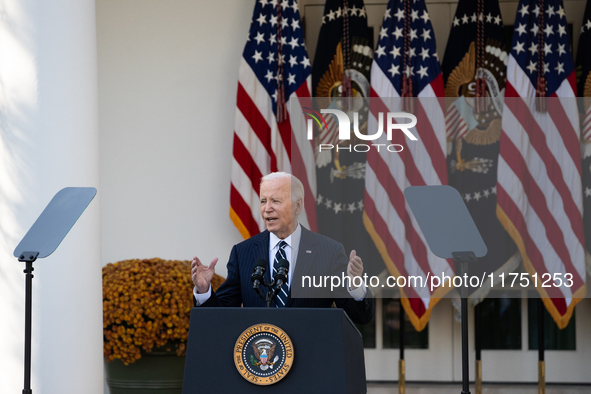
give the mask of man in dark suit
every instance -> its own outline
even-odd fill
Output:
[[[275,263],[284,258],[290,261],[288,283],[282,287],[274,303],[278,307],[329,308],[334,302],[338,308],[343,308],[355,323],[366,324],[373,318],[375,306],[370,290],[363,284],[359,287],[354,287],[355,281],[351,281],[344,292],[329,293],[329,289],[324,288],[319,297],[310,298],[308,293],[306,298],[291,298],[291,290],[303,291],[300,280],[304,276],[311,277],[330,276],[355,278],[363,276],[363,261],[353,250],[347,259],[343,245],[329,238],[310,231],[299,224],[297,218],[304,206],[304,191],[301,183],[295,176],[285,173],[272,173],[262,178],[260,188],[260,204],[261,214],[266,226],[266,230],[234,246],[231,252],[227,267],[228,273],[226,281],[214,293],[210,285],[218,259],[216,258],[206,267],[196,256],[192,263],[192,277],[194,285],[194,306],[265,307],[265,302],[253,291],[251,278],[257,259],[264,259],[270,262],[265,273],[265,281],[270,282]],[[265,288],[262,295],[266,295]]]

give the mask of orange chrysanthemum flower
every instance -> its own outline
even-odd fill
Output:
[[[155,258],[140,260],[136,259],[110,263],[102,268],[103,284],[103,314],[104,356],[108,361],[119,359],[127,365],[134,362],[141,357],[142,352],[150,352],[153,348],[170,344],[180,356],[185,354],[188,335],[190,312],[193,305],[192,297],[193,285],[191,278],[191,261],[164,260]],[[214,290],[225,280],[216,274],[211,284]]]

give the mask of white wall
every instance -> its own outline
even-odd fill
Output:
[[[243,240],[229,218],[229,184],[238,68],[255,1],[233,0],[202,1],[188,0],[96,0],[97,20],[99,87],[103,257],[103,264],[133,258],[191,259],[195,255],[209,263],[213,257],[221,257],[218,272],[225,276],[225,264],[232,245]]]
[[[18,262],[12,254],[16,246],[55,193],[66,186],[99,186],[98,115],[95,9],[94,0],[65,0],[46,2],[35,0],[5,0],[0,3],[0,393],[19,393],[23,390],[24,336],[24,264]],[[34,262],[32,332],[32,390],[37,394],[102,393],[102,319],[101,290],[100,198],[96,197],[54,254]]]

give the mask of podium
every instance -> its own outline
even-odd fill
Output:
[[[280,393],[284,394],[317,393],[359,394],[367,392],[362,336],[342,308],[203,308],[196,307],[191,312],[189,335],[182,394],[223,393]],[[252,365],[265,357],[270,349],[268,363],[278,359],[275,371],[270,366],[259,374],[271,376],[258,378],[244,369],[247,362],[250,370],[259,368]],[[270,340],[274,345],[266,345],[265,331],[274,326],[274,334],[283,341]],[[256,353],[256,360],[252,355],[252,349],[257,342],[263,350]],[[250,358],[243,355],[241,364],[240,348],[251,352]],[[271,384],[261,385],[263,380],[279,380]],[[288,365],[289,369],[286,373],[280,374]],[[258,382],[253,383],[243,376]],[[240,373],[237,365],[243,368]]]

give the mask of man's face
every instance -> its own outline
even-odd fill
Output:
[[[285,239],[294,231],[297,226],[297,216],[300,212],[303,204],[301,198],[292,203],[291,198],[291,182],[289,178],[279,178],[270,180],[263,182],[260,187],[260,204],[261,214],[268,231],[274,233],[279,239]]]

